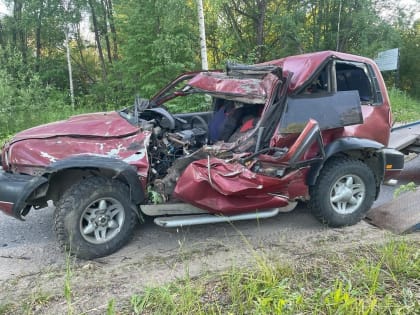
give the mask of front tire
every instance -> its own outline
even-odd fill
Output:
[[[105,256],[113,253],[126,244],[132,236],[137,219],[134,206],[130,201],[128,187],[120,181],[99,177],[90,177],[71,186],[63,195],[57,205],[55,212],[55,231],[59,242],[62,248],[80,258],[87,259],[91,259]]]
[[[376,191],[376,185],[374,173],[366,164],[359,160],[344,157],[340,158],[333,158],[326,162],[314,186],[309,187],[311,200],[309,204],[315,217],[322,222],[332,227],[337,227],[353,225],[360,221],[371,207],[375,199]]]

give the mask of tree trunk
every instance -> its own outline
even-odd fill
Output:
[[[38,73],[40,69],[41,53],[41,41],[42,27],[43,9],[44,7],[42,1],[40,4],[39,12],[37,18],[37,22],[35,34],[36,52],[36,61],[35,68]]]
[[[107,6],[107,13],[109,24],[113,46],[113,58],[114,60],[118,60],[118,49],[117,36],[114,17],[112,0],[106,0]]]
[[[104,0],[101,0],[102,11],[103,15],[103,25],[102,27],[105,38],[106,47],[108,59],[109,63],[112,64],[112,59],[110,42],[108,28],[108,16],[107,11],[106,4]]]
[[[21,0],[16,0],[14,1],[13,10],[13,16],[15,25],[14,26],[13,36],[14,46],[19,48],[20,51],[22,55],[22,60],[25,65],[27,61],[27,50],[25,30],[22,19],[22,16],[23,4]]]
[[[94,6],[92,0],[88,0],[89,5],[91,9],[92,19],[95,37],[95,40],[97,45],[100,62],[101,63],[102,75],[103,80],[106,81],[107,73],[106,74],[106,69],[104,57],[100,40],[100,36],[99,32],[98,23]]]
[[[4,43],[3,32],[3,26],[1,22],[1,19],[0,22],[0,46],[3,47],[4,47]]]
[[[69,31],[67,26],[66,25],[65,34],[65,42],[66,54],[68,69],[69,81],[70,89],[70,93],[72,109],[76,108],[75,107],[74,90],[73,84],[72,69],[70,52],[69,41]]]
[[[265,41],[264,32],[264,26],[266,15],[267,4],[267,0],[262,0],[257,2],[258,10],[258,15],[256,21],[256,40],[258,55],[258,60],[259,62],[263,61],[264,57],[264,45]]]
[[[202,0],[197,0],[198,16],[199,25],[200,43],[200,48],[202,65],[202,69],[204,70],[208,70],[207,49],[206,43],[205,24],[204,15],[203,4]]]
[[[80,58],[81,63],[78,64],[79,66],[82,70],[85,76],[90,83],[96,83],[96,81],[89,73],[85,57],[83,53],[83,51],[85,48],[82,42],[81,35],[80,24],[78,24],[76,30],[75,37],[76,35],[76,41]],[[84,85],[86,80],[84,77],[84,81],[83,79],[82,81]]]

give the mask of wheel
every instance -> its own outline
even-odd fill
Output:
[[[372,205],[375,199],[376,187],[375,176],[371,169],[364,163],[358,160],[343,157],[341,158],[333,158],[327,162],[321,171],[315,185],[309,188],[310,194],[310,208],[317,219],[326,224],[332,227],[338,227],[352,225],[360,221],[365,215]]]
[[[55,231],[61,247],[80,258],[89,259],[105,256],[110,254],[118,250],[128,242],[132,236],[137,219],[134,206],[130,201],[130,196],[128,187],[119,181],[100,177],[90,177],[71,186],[63,195],[56,206],[55,215]]]

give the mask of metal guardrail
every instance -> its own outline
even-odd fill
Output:
[[[393,131],[402,129],[411,127],[415,126],[420,125],[420,120],[418,121],[413,122],[406,124],[397,126],[392,128],[391,131],[391,132]]]

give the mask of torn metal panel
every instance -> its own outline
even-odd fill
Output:
[[[239,163],[230,163],[224,160],[213,158],[209,158],[193,162],[188,166],[179,179],[174,192],[174,196],[198,207],[209,210],[211,212],[230,214],[259,209],[266,209],[276,207],[283,207],[289,203],[289,192],[294,196],[300,196],[307,195],[307,191],[304,184],[300,185],[293,184],[292,182],[303,182],[302,177],[307,173],[300,171],[293,171],[282,178],[263,175],[256,173]]]
[[[222,73],[203,72],[197,75],[188,82],[188,85],[196,89],[215,97],[220,97],[222,94],[226,99],[235,100],[252,104],[265,104],[274,83],[278,81],[278,78],[272,74],[266,74],[262,79],[245,77],[232,77]]]

